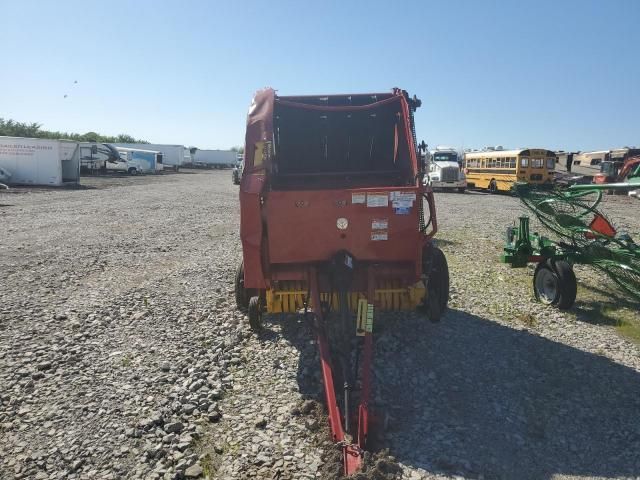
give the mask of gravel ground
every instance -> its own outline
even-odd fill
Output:
[[[185,477],[297,479],[332,478],[329,459],[334,452],[327,440],[322,408],[314,402],[321,391],[317,353],[307,326],[296,316],[267,317],[267,331],[258,337],[249,332],[244,317],[233,309],[233,273],[240,256],[237,192],[227,170],[146,177],[86,178],[80,190],[16,189],[0,195],[0,478],[181,478]],[[578,269],[579,300],[572,312],[558,313],[531,300],[530,269],[511,269],[497,262],[504,229],[521,213],[516,199],[506,196],[437,194],[441,246],[449,259],[452,281],[451,309],[439,324],[426,323],[418,314],[387,314],[376,322],[375,403],[380,416],[389,422],[379,441],[402,466],[401,478],[537,479],[542,478],[640,478],[640,348],[620,334],[608,316],[638,316],[638,304],[629,303],[589,270]],[[613,219],[640,239],[640,215],[637,201],[618,197],[605,201]],[[597,308],[603,302],[611,307],[605,313]]]

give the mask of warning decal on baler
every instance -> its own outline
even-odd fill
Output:
[[[374,241],[384,241],[388,240],[388,232],[386,231],[375,231],[371,233],[371,240]]]
[[[408,200],[412,201],[412,202],[416,200],[416,193],[414,192],[408,192],[394,191],[390,193],[390,198],[392,201],[401,200]]]
[[[365,204],[366,202],[366,193],[352,193],[352,199],[351,203],[354,204]]]
[[[408,208],[412,208],[416,198],[415,192],[409,192],[393,191],[390,195],[392,203],[392,207],[397,209],[398,208],[404,209]]]
[[[367,207],[387,207],[389,198],[386,193],[367,193]]]
[[[394,200],[392,203],[393,208],[411,208],[413,205],[413,201],[411,200]]]
[[[385,219],[373,219],[371,229],[374,230],[386,230],[388,227],[388,219],[384,218]]]

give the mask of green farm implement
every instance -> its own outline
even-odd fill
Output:
[[[577,185],[565,190],[540,191],[525,185],[516,185],[515,190],[522,202],[558,240],[554,240],[536,233],[530,233],[529,216],[520,216],[518,226],[509,227],[501,261],[515,267],[524,267],[530,263],[536,263],[533,284],[535,296],[541,302],[564,310],[572,306],[576,298],[577,286],[573,265],[578,264],[590,265],[610,278],[621,290],[636,300],[640,300],[640,248],[627,233],[618,232],[604,214],[597,208],[602,199],[603,191],[616,187],[616,185]]]

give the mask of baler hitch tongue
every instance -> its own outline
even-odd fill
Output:
[[[311,300],[315,316],[315,326],[319,350],[325,394],[332,436],[335,441],[342,446],[344,474],[349,475],[355,473],[361,468],[364,449],[368,432],[369,410],[369,399],[371,387],[373,308],[366,299],[359,299],[358,304],[358,326],[353,324],[347,299],[353,267],[353,258],[346,252],[341,252],[330,261],[330,280],[339,298],[339,318],[332,318],[330,322],[325,316],[325,312],[321,307],[318,272],[312,267],[308,280]],[[355,332],[358,342],[363,344],[362,362],[359,362],[359,350],[356,351],[355,372],[351,370],[351,344]],[[342,380],[343,396],[341,409],[336,395],[334,369],[334,364],[339,364]],[[358,408],[354,411],[351,407],[352,400],[351,396],[352,388],[357,382],[358,378],[362,378]],[[330,347],[328,338],[329,328],[338,335],[331,335],[333,341]],[[331,355],[332,351],[339,361],[335,362]],[[359,325],[363,332],[357,334]]]

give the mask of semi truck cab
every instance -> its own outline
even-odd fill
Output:
[[[461,168],[461,160],[456,150],[448,147],[437,147],[436,149],[429,152],[428,161],[429,165],[428,172],[425,182],[433,188],[446,189],[456,189],[461,193],[465,191],[467,186],[465,175]]]

